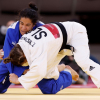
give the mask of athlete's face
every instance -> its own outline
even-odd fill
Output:
[[[20,22],[19,27],[19,28],[21,35],[23,35],[32,30],[35,25],[34,26],[32,22],[29,18],[21,17],[20,21],[18,22]]]

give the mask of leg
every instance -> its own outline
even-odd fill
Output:
[[[39,82],[38,85],[41,90],[43,94],[55,94],[61,90],[71,85],[72,83],[72,77],[70,73],[66,71],[61,71],[63,72],[60,72],[59,78],[57,80],[51,79],[44,79]]]
[[[73,36],[74,36],[71,40],[69,44],[73,46],[75,48],[74,57],[75,60],[77,64],[81,67],[84,72],[90,76],[95,85],[99,88],[100,88],[100,79],[99,75],[100,77],[100,71],[99,73],[100,69],[100,65],[96,63],[90,59],[90,52],[88,44],[88,38],[86,33],[87,33],[85,28],[81,25],[76,25],[72,27],[75,27],[75,32]]]
[[[3,80],[3,81],[0,82],[0,93],[4,93],[8,90],[7,89],[10,85],[11,84],[9,80],[9,73],[7,73],[7,74]]]
[[[11,84],[9,80],[9,72],[11,73],[12,72],[19,76],[21,76],[23,74],[24,70],[30,68],[28,66],[26,67],[19,67],[15,66],[13,69],[13,66],[9,65],[11,66],[6,67],[6,63],[5,65],[2,61],[0,64],[0,93],[3,93],[7,91],[7,89],[10,85]],[[8,70],[9,70],[10,71],[8,71]]]
[[[5,64],[1,63],[0,64],[0,93],[2,93],[6,92],[8,87],[9,87],[11,83],[9,81],[9,73],[7,68]]]

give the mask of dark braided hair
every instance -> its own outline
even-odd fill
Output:
[[[21,66],[25,61],[26,59],[22,50],[19,44],[16,44],[11,51],[8,57],[4,59],[4,62],[5,64],[11,62],[13,64],[17,66]]]
[[[29,8],[26,8],[20,11],[19,15],[19,19],[22,17],[29,18],[32,22],[34,26],[37,22],[38,20],[38,12],[37,14],[38,9],[34,3],[30,2],[29,4]]]

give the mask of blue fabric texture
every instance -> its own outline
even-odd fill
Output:
[[[40,89],[41,90],[43,94],[55,94],[61,90],[71,85],[72,83],[72,77],[70,73],[66,71],[61,71],[63,72],[60,72],[59,78],[57,80],[51,79],[44,79],[42,80],[37,84]]]
[[[14,65],[10,63],[4,64],[3,61],[0,63],[0,93],[2,93],[2,91],[6,91],[6,90],[9,86],[11,83],[10,84],[9,79],[9,78],[5,80],[7,80],[3,86],[1,83],[2,81],[5,77],[8,72],[11,73],[15,73],[19,78],[21,76],[24,71],[24,70],[29,68],[29,66],[24,67],[20,66],[19,67]],[[22,35],[21,34],[19,30],[19,20],[15,26],[15,28],[8,28],[5,39],[3,48],[4,52],[4,57],[3,58],[9,57],[8,56],[11,50],[14,46],[17,42],[18,44],[18,42]],[[36,26],[33,27],[33,29],[36,29],[38,27],[44,25],[42,24],[38,22],[37,22]]]
[[[4,83],[2,82],[0,82],[0,93],[4,93],[8,90],[7,89],[10,85],[11,84],[9,80],[9,74],[7,74],[4,79],[5,80]],[[3,74],[3,76],[4,76],[4,75]],[[5,79],[5,78],[6,78],[7,79]]]

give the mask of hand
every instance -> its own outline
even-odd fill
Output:
[[[25,75],[29,70],[30,69],[26,69],[25,71],[24,69],[23,75]]]
[[[9,81],[12,83],[16,84],[20,84],[20,82],[18,80],[18,76],[15,74],[13,73],[8,75],[11,77],[9,77]]]
[[[3,49],[1,49],[0,52],[0,59],[3,59],[4,53]]]

